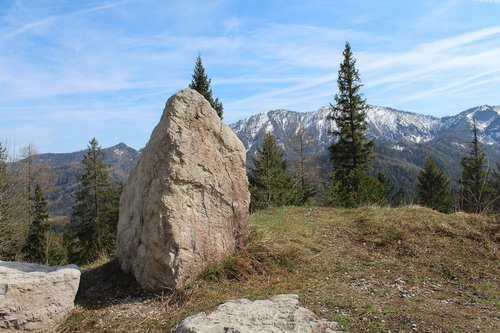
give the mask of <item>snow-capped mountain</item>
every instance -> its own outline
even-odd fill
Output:
[[[476,120],[480,141],[485,145],[498,150],[500,139],[500,107],[484,105],[464,111],[455,116],[440,118],[392,109],[387,107],[371,106],[367,111],[367,136],[374,138],[380,144],[401,150],[416,144],[426,143],[435,140],[446,140],[449,144],[460,147],[466,145],[470,141],[472,133],[472,118]],[[310,153],[316,153],[331,144],[333,138],[328,133],[334,125],[332,120],[326,120],[330,110],[327,106],[316,111],[310,112],[298,112],[283,110],[275,110],[255,115],[231,125],[232,128],[245,145],[250,155],[256,150],[266,132],[272,132],[285,149],[290,146],[295,137],[302,131],[310,149]]]
[[[412,193],[419,169],[428,156],[433,156],[437,162],[452,178],[456,179],[460,164],[460,158],[467,151],[467,144],[472,138],[472,119],[475,118],[483,148],[489,159],[490,166],[495,166],[500,157],[500,107],[482,106],[470,109],[452,117],[438,118],[400,111],[388,108],[373,106],[367,112],[368,135],[375,138],[377,143],[375,149],[377,157],[373,164],[375,171],[384,171],[395,188],[404,187],[408,194]],[[333,122],[327,119],[330,109],[325,107],[313,112],[296,112],[284,110],[276,110],[255,115],[230,125],[247,148],[247,161],[251,166],[255,150],[260,144],[264,133],[271,131],[277,138],[293,168],[293,161],[297,159],[300,149],[297,142],[302,141],[303,154],[309,156],[306,160],[308,176],[311,180],[318,182],[327,178],[329,165],[327,147],[332,143],[332,137],[328,134]],[[49,196],[51,214],[66,215],[71,213],[71,194],[76,188],[81,170],[81,163],[85,150],[62,154],[37,154],[38,161],[46,166],[47,171],[52,177],[54,186]],[[103,149],[105,163],[109,164],[111,178],[115,181],[124,183],[141,153],[121,142],[115,146]]]
[[[375,152],[377,157],[372,163],[374,172],[383,171],[389,178],[395,189],[402,187],[410,195],[414,193],[415,183],[420,169],[428,157],[433,157],[441,168],[454,180],[458,179],[459,175],[461,157],[467,153],[469,143],[472,139],[472,123],[475,118],[479,137],[489,166],[494,168],[500,159],[500,107],[484,105],[464,111],[455,116],[440,118],[412,113],[379,106],[371,106],[367,112],[367,135],[376,141]],[[230,125],[247,149],[247,164],[251,166],[255,152],[259,146],[265,133],[270,132],[276,137],[292,166],[299,156],[301,145],[308,164],[306,168],[312,181],[319,182],[327,179],[331,164],[328,160],[330,156],[327,147],[332,143],[333,137],[328,134],[334,122],[326,119],[330,111],[327,106],[313,112],[298,112],[283,110],[276,110],[255,115]]]
[[[438,136],[446,138],[457,144],[462,142],[463,140],[472,129],[473,119],[475,119],[480,141],[485,145],[494,147],[498,151],[500,143],[500,107],[483,105],[478,107],[472,108],[462,112],[456,116],[441,118],[441,129]]]

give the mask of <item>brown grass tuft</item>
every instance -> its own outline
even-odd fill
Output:
[[[255,299],[281,293],[298,293],[303,304],[321,316],[336,321],[344,328],[356,332],[500,332],[499,233],[499,218],[459,213],[446,215],[416,206],[401,208],[364,207],[353,211],[314,207],[288,207],[271,209],[253,214],[251,218],[252,228],[244,250],[220,264],[209,267],[190,283],[184,292],[152,294],[142,292],[133,279],[121,273],[115,261],[93,266],[84,271],[77,301],[79,305],[60,328],[60,332],[166,332],[188,315],[213,308],[226,300],[244,297]]]

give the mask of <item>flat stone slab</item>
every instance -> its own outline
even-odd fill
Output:
[[[77,265],[57,266],[48,266],[24,263],[0,261],[0,330],[23,330],[43,332],[51,331],[74,307],[74,300],[78,289],[80,278],[80,271]]]
[[[312,333],[318,332],[327,333],[339,333],[341,332],[337,323],[318,318],[312,311],[298,305],[298,295],[292,294],[277,295],[267,300],[261,300],[251,301],[247,299],[242,299],[229,301],[217,307],[213,312],[207,313],[203,312],[189,317],[182,321],[173,331],[175,333],[200,333],[204,332],[217,333],[251,333],[255,332],[266,333],[281,333],[290,332],[303,333],[307,332]]]

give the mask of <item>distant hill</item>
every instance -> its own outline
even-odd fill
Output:
[[[466,110],[454,116],[439,118],[376,106],[371,106],[367,113],[368,136],[376,139],[377,145],[375,149],[377,157],[373,164],[375,172],[384,171],[388,176],[396,189],[403,186],[408,194],[414,193],[415,180],[427,156],[433,156],[450,177],[457,180],[460,167],[460,159],[467,151],[467,146],[472,136],[472,117],[476,120],[482,147],[488,158],[489,164],[493,167],[500,159],[500,107],[484,105]],[[306,160],[308,177],[317,182],[325,181],[330,166],[328,148],[333,139],[328,133],[334,124],[326,119],[330,111],[327,106],[313,112],[297,112],[285,110],[275,110],[255,115],[230,125],[247,148],[247,164],[251,165],[255,153],[266,131],[273,133],[293,166],[300,153],[298,138],[302,136],[303,150]],[[51,215],[68,215],[71,211],[72,200],[71,195],[75,190],[81,171],[81,163],[85,150],[72,153],[37,155],[37,160],[47,165],[49,171],[53,176],[54,189],[49,195]],[[124,183],[141,153],[121,142],[115,146],[103,149],[106,163],[111,165],[110,172],[113,181]]]
[[[48,194],[49,204],[49,210],[52,215],[69,215],[73,204],[72,195],[75,191],[82,171],[82,159],[87,150],[83,150],[71,153],[49,153],[36,155],[35,161],[41,163],[48,169],[47,171],[52,177],[53,190]],[[125,143],[120,143],[112,147],[102,149],[104,156],[104,162],[110,166],[110,174],[112,182],[125,183],[141,152],[129,147]]]

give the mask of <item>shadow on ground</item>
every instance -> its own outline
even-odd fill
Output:
[[[157,295],[143,291],[132,275],[123,273],[117,259],[115,259],[101,266],[82,272],[79,289],[76,298],[75,303],[86,309],[100,309],[111,305],[118,304],[128,303],[157,297]]]

